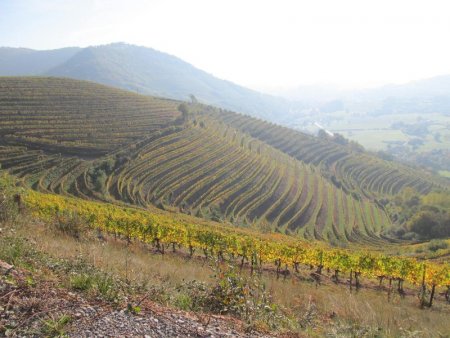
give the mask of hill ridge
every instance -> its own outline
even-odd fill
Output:
[[[168,97],[175,99],[187,100],[192,93],[202,102],[216,105],[233,110],[274,119],[282,113],[289,113],[303,108],[300,104],[291,102],[285,99],[257,92],[226,80],[220,79],[186,62],[175,56],[146,47],[122,43],[113,43],[108,45],[92,46],[81,48],[77,47],[47,51],[37,51],[33,50],[25,52],[20,49],[14,49],[17,55],[13,57],[8,53],[0,53],[0,58],[4,63],[4,67],[0,66],[0,75],[49,75],[57,77],[69,77],[84,80],[89,80],[144,94]],[[17,58],[24,60],[17,63]],[[54,57],[55,53],[62,57]],[[24,65],[33,65],[31,68]]]

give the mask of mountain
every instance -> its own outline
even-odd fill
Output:
[[[341,243],[353,242],[378,243],[383,240],[383,234],[391,225],[388,215],[377,199],[391,196],[405,187],[411,187],[425,193],[440,185],[438,181],[424,174],[333,142],[301,133],[247,116],[206,105],[145,96],[85,81],[47,77],[1,77],[0,82],[0,162],[2,168],[21,178],[23,184],[36,190],[143,207],[157,206],[161,208],[266,231],[275,231],[293,234],[306,238]]]
[[[358,90],[342,90],[336,87],[330,86],[300,86],[295,88],[273,89],[269,91],[278,96],[288,99],[301,101],[324,112],[329,112],[330,105],[335,106],[331,112],[347,110],[353,112],[374,114],[378,115],[382,114],[399,113],[439,113],[448,114],[450,111],[450,75],[444,75],[397,85],[392,84],[374,88]]]
[[[450,75],[442,75],[435,77],[419,80],[397,85],[387,85],[382,87],[365,90],[361,92],[361,95],[382,99],[390,97],[407,98],[415,97],[420,98],[428,98],[444,96],[450,96]]]
[[[51,69],[73,57],[73,56],[82,49],[76,47],[45,51],[40,51],[24,48],[16,48],[0,47],[0,76],[7,76],[37,75],[46,73]]]
[[[354,101],[358,101],[371,108],[368,112],[373,114],[408,113],[435,113],[450,114],[450,75],[445,75],[412,82],[400,85],[390,85],[353,94],[353,97],[346,98],[349,107],[352,107]]]
[[[0,48],[0,75],[44,75],[66,77],[92,81],[144,94],[166,97],[175,99],[188,100],[192,94],[201,102],[215,105],[224,108],[280,122],[290,114],[294,114],[302,109],[302,105],[280,98],[260,93],[235,84],[231,82],[219,79],[193,66],[174,56],[149,48],[120,43],[84,48],[69,48],[47,51],[37,51],[26,49]]]

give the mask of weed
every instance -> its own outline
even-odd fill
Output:
[[[66,315],[62,315],[61,317],[52,318],[48,320],[44,320],[42,323],[42,334],[46,336],[55,337],[60,337],[65,335],[65,330],[66,326],[70,323],[72,319],[70,316]]]
[[[92,288],[93,284],[93,277],[88,274],[82,273],[80,274],[76,274],[70,277],[69,283],[71,288],[78,291],[84,291],[84,292],[88,291]]]
[[[187,294],[181,294],[177,295],[174,301],[174,305],[178,308],[185,311],[189,311],[193,310],[193,299]]]
[[[149,298],[150,299],[155,302],[165,305],[169,304],[171,299],[170,292],[166,286],[162,285],[152,285],[152,286],[148,288],[148,292]]]
[[[12,265],[27,268],[32,268],[33,260],[40,259],[40,255],[25,239],[12,236],[6,236],[4,237],[0,237],[0,259],[5,261]]]
[[[76,272],[70,277],[69,282],[70,288],[77,291],[88,292],[94,294],[103,299],[109,301],[117,301],[119,297],[119,292],[121,288],[119,281],[117,281],[110,275],[106,273],[92,269],[85,268],[80,272]]]
[[[139,305],[135,305],[135,306],[130,303],[128,303],[127,306],[127,312],[132,314],[136,315],[140,313],[142,309],[141,308]]]
[[[105,273],[97,273],[94,278],[95,287],[100,297],[108,301],[117,301],[119,294],[119,289],[117,284],[113,277]]]

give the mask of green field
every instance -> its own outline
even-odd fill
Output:
[[[439,171],[439,174],[444,177],[450,178],[450,171]]]
[[[427,125],[428,131],[425,135],[420,136],[424,143],[415,149],[417,152],[429,151],[435,149],[450,149],[450,116],[438,113],[422,114],[392,114],[379,116],[375,116],[363,114],[356,114],[348,112],[334,112],[329,114],[319,113],[313,117],[299,118],[295,123],[299,129],[314,133],[318,132],[318,128],[313,122],[317,122],[328,130],[342,134],[345,137],[356,141],[369,150],[387,150],[389,143],[394,143],[399,142],[404,143],[419,137],[414,135],[406,133],[400,129],[393,126],[397,123],[413,124],[422,123]]]

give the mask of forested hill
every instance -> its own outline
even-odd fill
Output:
[[[120,43],[114,44],[83,48],[69,48],[45,51],[36,51],[28,49],[12,48],[0,48],[0,75],[46,75],[88,80],[144,94],[187,100],[191,94],[202,102],[280,122],[281,116],[286,116],[301,109],[301,105],[281,98],[260,93],[224,80],[219,79],[205,72],[174,56],[149,48]]]
[[[73,57],[81,48],[76,47],[53,50],[41,51],[24,48],[16,48],[0,47],[0,75],[5,76],[39,75],[48,72],[49,70]]]
[[[300,136],[283,139],[282,135],[289,136],[289,131],[245,116],[198,104],[190,104],[144,96],[83,81],[53,78],[10,78],[0,78],[0,131],[1,135],[0,162],[3,168],[20,177],[23,183],[39,191],[73,195],[85,198],[124,203],[145,207],[151,205],[196,216],[255,228],[265,231],[279,231],[304,237],[343,243],[351,241],[378,243],[391,223],[383,207],[377,200],[409,186],[425,192],[440,185],[432,177],[424,178],[413,172],[364,154],[355,154],[349,149],[312,137],[303,140]]]

